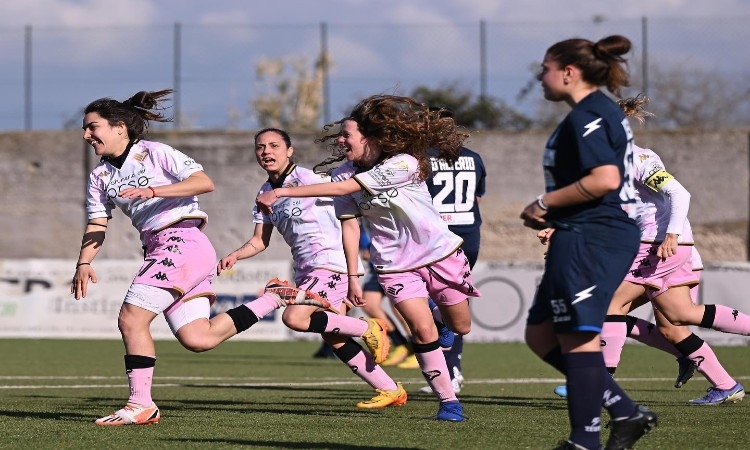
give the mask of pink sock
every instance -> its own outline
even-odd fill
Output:
[[[368,352],[360,350],[354,357],[345,363],[356,375],[375,389],[386,390],[393,390],[397,389],[397,384],[379,365],[375,364],[373,356]]]
[[[689,359],[695,363],[698,371],[705,376],[711,384],[720,389],[729,389],[735,386],[736,382],[727,372],[718,360],[714,352],[708,344],[704,343],[698,350],[688,355]]]
[[[719,331],[747,336],[750,335],[750,316],[732,308],[721,305],[713,305],[715,308],[715,315],[712,328]]]
[[[682,356],[679,350],[662,335],[655,324],[639,318],[636,321],[629,337],[649,346],[671,354],[676,357]]]
[[[607,368],[616,368],[619,364],[623,347],[626,341],[627,327],[625,320],[625,316],[621,315],[614,316],[608,315],[606,320],[603,325],[602,330],[600,334],[602,354]]]
[[[340,335],[338,336],[356,337],[360,337],[368,330],[368,324],[366,321],[356,318],[329,312],[325,312],[328,318],[328,322],[324,331],[326,333],[332,333]]]
[[[127,373],[130,389],[130,396],[127,402],[145,406],[150,406],[154,403],[151,396],[152,376],[153,378],[154,367],[145,368],[132,369]]]
[[[276,294],[265,294],[252,301],[244,304],[248,308],[260,319],[274,310],[280,308]]]
[[[441,349],[437,349],[424,353],[415,353],[424,377],[432,390],[441,402],[452,401],[456,401],[457,398],[453,388],[445,358]]]

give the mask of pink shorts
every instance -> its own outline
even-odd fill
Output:
[[[217,259],[216,252],[206,235],[196,227],[196,221],[186,220],[149,236],[146,241],[144,263],[132,283],[139,283],[171,290],[177,293],[177,299],[185,301],[198,297],[207,297],[212,303],[216,296],[211,286],[211,282],[215,274]]]
[[[394,305],[402,301],[415,298],[432,298],[436,304],[447,306],[460,303],[470,297],[479,297],[480,293],[473,285],[472,277],[468,262],[463,253],[455,252],[444,259],[424,267],[406,272],[388,273],[378,273],[378,279],[386,294]]]
[[[647,287],[646,294],[650,301],[672,287],[685,286],[691,287],[699,283],[699,273],[692,270],[692,246],[679,245],[675,255],[663,260],[655,254],[660,244],[650,243],[641,243],[639,251],[629,272],[624,280]]]
[[[328,300],[333,309],[339,310],[348,293],[348,277],[344,274],[321,268],[316,268],[300,278],[296,284],[298,288],[311,291]]]

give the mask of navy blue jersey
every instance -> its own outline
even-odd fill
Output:
[[[479,228],[482,222],[477,197],[482,197],[485,193],[485,185],[486,171],[481,157],[475,152],[462,146],[458,160],[453,165],[435,156],[430,157],[432,172],[426,183],[433,199],[433,203],[443,219],[448,223],[450,230],[459,235],[465,234]]]
[[[561,188],[574,183],[586,175],[594,168],[606,165],[616,165],[619,169],[623,179],[620,189],[611,192],[601,198],[581,204],[560,208],[551,208],[544,218],[559,228],[570,228],[581,231],[598,225],[617,226],[615,222],[629,222],[632,218],[630,211],[635,212],[635,197],[633,151],[632,145],[633,133],[625,116],[619,106],[598,89],[580,101],[559,125],[548,141],[544,156],[545,183],[547,192]]]

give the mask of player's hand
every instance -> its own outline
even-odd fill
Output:
[[[547,212],[539,206],[538,202],[534,201],[525,207],[520,216],[520,218],[524,220],[524,226],[534,229],[539,230],[552,227],[544,218]]]
[[[90,264],[82,264],[77,267],[71,285],[70,291],[76,300],[87,297],[87,287],[89,280],[95,284],[98,280],[95,271]]]
[[[145,188],[130,188],[124,189],[119,192],[118,196],[123,198],[132,199],[146,199],[153,198],[153,194],[152,190],[147,187]]]
[[[547,245],[552,235],[555,231],[555,229],[553,228],[544,228],[537,233],[537,238],[539,238],[542,245]]]
[[[676,255],[678,248],[678,241],[679,235],[675,234],[667,233],[665,239],[660,245],[657,250],[657,256],[661,258],[662,260],[666,260],[668,257]]]
[[[357,281],[350,281],[348,287],[348,293],[347,298],[351,304],[357,307],[365,306],[366,302],[363,297],[363,293],[362,289],[360,285]]]
[[[217,276],[224,270],[228,270],[232,268],[237,262],[237,258],[235,254],[231,253],[220,260],[217,266],[216,272]]]
[[[256,203],[259,209],[262,212],[266,214],[272,214],[272,206],[279,198],[273,190],[262,193],[256,199]]]

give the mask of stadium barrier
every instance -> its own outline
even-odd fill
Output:
[[[94,262],[98,283],[90,284],[87,298],[77,301],[70,295],[70,282],[76,261],[55,259],[0,259],[0,338],[105,338],[118,339],[117,314],[133,275],[141,266],[141,261],[105,259]],[[526,314],[543,270],[542,264],[519,264],[479,261],[473,271],[475,284],[482,296],[471,301],[473,327],[466,339],[470,342],[522,342]],[[214,280],[213,285],[218,298],[212,307],[212,313],[216,314],[253,299],[261,294],[267,281],[275,277],[292,280],[292,270],[288,261],[243,261]],[[707,266],[703,274],[698,301],[706,304],[717,303],[736,308],[746,313],[750,312],[750,263],[733,263]],[[272,341],[299,339],[318,339],[315,335],[294,332],[286,328],[281,321],[281,314],[277,311],[234,339]],[[747,337],[700,329],[697,334],[713,345],[747,345],[750,341]],[[171,339],[172,335],[165,321],[159,317],[152,324],[152,334],[157,339]],[[653,314],[648,307],[643,307],[635,313],[640,317],[652,319]]]

